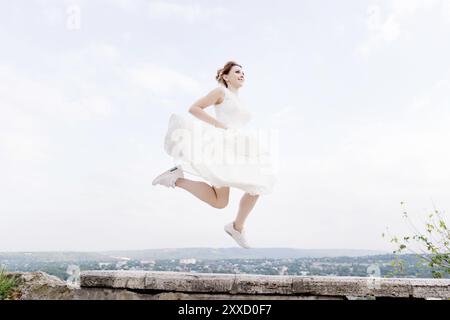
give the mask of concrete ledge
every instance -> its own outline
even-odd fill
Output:
[[[343,299],[355,297],[395,298],[420,299],[431,298],[450,299],[450,279],[385,278],[351,277],[288,276],[276,276],[245,274],[226,274],[143,271],[82,271],[80,277],[81,289],[86,290],[117,289],[121,291],[129,291],[142,296],[147,295],[178,299],[194,297],[207,299],[216,296],[237,298],[241,296],[252,299],[263,296],[282,299],[292,298],[315,299],[327,298],[332,299]]]

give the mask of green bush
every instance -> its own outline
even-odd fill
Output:
[[[408,251],[417,255],[420,259],[416,266],[420,268],[426,267],[431,271],[433,278],[446,278],[450,276],[450,229],[448,229],[445,218],[441,212],[434,208],[433,212],[429,213],[423,227],[424,231],[419,230],[412,222],[406,210],[403,212],[403,216],[407,221],[411,229],[411,234],[399,237],[390,235],[390,242],[396,245],[397,249],[392,253],[397,254],[395,261],[392,261],[392,266],[396,268],[395,273],[401,273],[405,270],[403,261],[398,254]],[[399,203],[404,206],[404,202]],[[385,237],[384,232],[381,237]]]
[[[14,293],[16,286],[16,280],[14,277],[10,276],[8,277],[5,272],[5,271],[4,267],[0,268],[0,300],[9,300],[14,298]]]

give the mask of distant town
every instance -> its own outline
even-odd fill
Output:
[[[67,280],[75,271],[94,270],[135,270],[210,273],[237,273],[275,275],[328,276],[358,276],[366,277],[370,276],[387,277],[410,277],[431,278],[432,274],[423,262],[415,255],[403,255],[399,257],[389,254],[358,256],[344,256],[280,258],[260,257],[245,258],[245,257],[208,258],[209,255],[217,255],[217,249],[212,249],[211,253],[206,249],[199,251],[192,251],[193,256],[186,256],[187,250],[179,249],[179,251],[170,251],[173,257],[160,259],[155,257],[156,253],[134,252],[127,256],[124,251],[116,252],[121,254],[114,256],[114,252],[102,253],[53,252],[41,253],[0,253],[0,265],[10,271],[42,271],[58,277],[63,280]],[[400,260],[403,268],[394,267]],[[240,251],[245,255],[246,250]]]

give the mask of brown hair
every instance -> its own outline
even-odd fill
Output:
[[[217,70],[216,80],[220,83],[224,84],[227,88],[228,86],[226,82],[223,78],[223,75],[228,75],[230,71],[233,66],[238,66],[242,68],[242,66],[237,63],[233,61],[230,61],[226,63],[223,68]]]

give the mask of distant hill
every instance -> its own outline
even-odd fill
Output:
[[[25,262],[29,261],[52,262],[65,262],[88,261],[93,261],[104,262],[114,260],[110,257],[101,253],[93,252],[83,252],[61,251],[43,251],[41,252],[0,252],[0,263],[5,263],[9,261],[21,261]]]
[[[337,257],[344,256],[353,257],[386,254],[389,254],[384,251],[344,249],[306,249],[284,248],[259,248],[245,249],[236,247],[226,248],[182,248],[154,249],[130,251],[111,251],[101,252],[105,255],[126,257],[139,260],[146,259],[175,259],[186,258],[209,259],[264,259],[262,258],[273,259],[303,258],[308,257],[312,258],[331,257]]]
[[[215,248],[195,247],[193,248],[172,248],[160,249],[107,251],[95,252],[75,252],[71,251],[51,252],[8,252],[0,253],[0,263],[9,259],[36,260],[52,262],[57,261],[103,261],[120,260],[126,258],[136,260],[142,260],[155,259],[153,260],[192,258],[201,259],[278,259],[303,258],[342,257],[355,257],[388,254],[386,251],[346,249],[306,249],[284,248],[261,248],[245,249],[237,247],[225,248]]]

